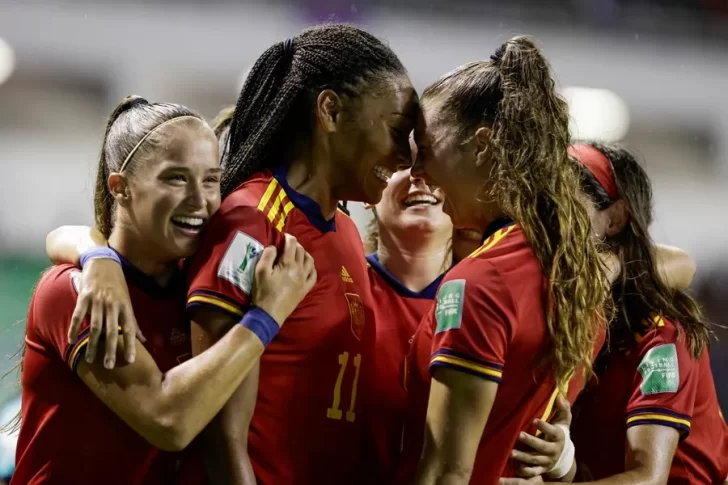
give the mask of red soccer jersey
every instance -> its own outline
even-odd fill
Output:
[[[681,438],[671,467],[669,483],[673,485],[689,484],[694,485],[722,483],[728,474],[728,429],[719,409],[707,348],[699,360],[694,359],[688,350],[678,325],[659,317],[654,317],[651,329],[642,336],[636,336],[636,342],[629,349],[610,353],[598,374],[598,382],[590,384],[578,402],[572,429],[580,472],[597,480],[625,472],[625,438],[628,427],[649,424],[657,424],[675,428],[680,432]]]
[[[258,394],[249,434],[248,450],[259,485],[350,483],[359,457],[359,445],[362,438],[361,400],[356,398],[363,361],[372,357],[374,335],[373,315],[366,262],[357,228],[349,217],[338,211],[332,220],[325,220],[318,205],[311,199],[290,189],[284,172],[273,174],[267,171],[253,176],[227,197],[212,220],[202,246],[191,263],[188,305],[209,305],[240,318],[248,307],[255,265],[264,246],[275,245],[281,247],[284,232],[294,235],[315,260],[318,282],[289,318],[262,356]]]
[[[407,405],[407,393],[404,386],[405,364],[412,337],[420,321],[433,304],[437,289],[444,275],[440,276],[421,292],[413,292],[400,283],[380,262],[377,253],[367,256],[370,269],[370,281],[375,304],[376,352],[375,368],[367,391],[368,397],[372,403],[372,412],[367,422],[367,432],[373,440],[373,452],[375,456],[365,464],[370,483],[383,484],[392,483],[401,447],[402,431]]]
[[[478,449],[470,483],[496,484],[501,476],[514,476],[509,457],[520,431],[534,432],[530,423],[536,418],[549,418],[556,394],[556,385],[552,371],[543,361],[550,344],[544,310],[545,279],[519,225],[509,225],[498,230],[487,238],[481,248],[449,271],[438,291],[436,307],[424,318],[415,335],[409,360],[408,390],[409,406],[405,425],[404,448],[397,483],[409,483],[414,474],[421,452],[430,385],[430,372],[437,367],[446,367],[499,383],[498,392]]]
[[[52,484],[97,485],[166,484],[175,479],[180,455],[161,451],[151,445],[105,406],[74,372],[88,342],[88,322],[84,322],[79,340],[73,345],[67,344],[67,334],[77,297],[75,280],[82,274],[74,266],[64,265],[51,268],[41,279],[32,298],[28,315],[25,341],[27,346],[23,359],[22,386],[22,422],[16,454],[16,468],[11,484]],[[139,326],[147,339],[144,345],[162,371],[166,371],[190,357],[189,325],[185,311],[184,279],[178,278],[166,288],[160,287],[155,281],[124,261],[124,268],[132,303]]]

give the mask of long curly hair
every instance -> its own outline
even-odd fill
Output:
[[[660,277],[654,251],[655,246],[649,234],[649,228],[653,219],[653,194],[650,179],[635,157],[627,150],[619,146],[594,143],[587,143],[606,157],[612,167],[619,198],[625,202],[629,213],[629,222],[619,234],[605,241],[620,261],[622,269],[620,277],[614,284],[612,292],[616,314],[615,344],[621,347],[626,343],[633,343],[633,333],[642,333],[646,330],[652,315],[658,314],[680,324],[679,331],[684,331],[689,350],[695,358],[699,358],[710,342],[711,326],[704,316],[695,300],[686,291],[669,288]],[[581,176],[583,189],[599,211],[611,206],[614,202],[592,174],[583,166]]]
[[[589,215],[579,198],[579,172],[567,152],[570,142],[567,103],[557,94],[548,62],[533,40],[519,35],[505,42],[488,61],[471,62],[447,74],[426,89],[422,95],[423,104],[435,96],[447,115],[455,120],[464,136],[483,123],[491,127],[490,149],[493,160],[493,170],[487,184],[488,194],[506,214],[519,223],[548,280],[545,299],[547,324],[551,339],[551,360],[559,389],[566,390],[570,379],[579,367],[591,373],[596,335],[607,320],[605,309],[609,299],[609,287],[596,245],[592,241]]]

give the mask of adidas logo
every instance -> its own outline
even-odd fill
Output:
[[[352,278],[344,266],[342,266],[341,271],[341,280],[347,283],[353,283],[353,279]]]

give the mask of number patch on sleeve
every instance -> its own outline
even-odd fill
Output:
[[[643,358],[638,367],[638,371],[642,377],[642,382],[640,388],[642,394],[647,395],[663,393],[674,393],[678,391],[679,385],[679,369],[677,353],[675,344],[664,344],[653,348],[648,351]]]
[[[439,289],[437,295],[437,301],[435,310],[436,322],[436,334],[449,330],[460,328],[462,321],[463,303],[465,291],[465,279],[459,279],[446,282]]]
[[[218,277],[228,280],[240,289],[247,295],[250,295],[254,281],[255,271],[255,267],[263,251],[263,245],[258,241],[245,233],[238,231],[228,247],[224,256],[218,268]]]

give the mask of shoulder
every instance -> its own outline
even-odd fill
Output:
[[[51,267],[43,273],[35,289],[33,299],[36,304],[40,301],[70,298],[75,302],[77,296],[81,274],[80,268],[67,264]]]
[[[641,352],[643,353],[655,347],[665,345],[671,345],[677,348],[687,350],[685,344],[684,333],[679,323],[668,319],[659,315],[655,315],[649,318],[647,330],[641,335],[636,335],[636,339]]]
[[[509,289],[502,274],[493,262],[487,259],[475,258],[469,258],[459,263],[448,272],[443,279],[437,294],[438,303],[444,298],[453,298],[457,295],[462,298],[464,302],[487,304],[488,306],[495,305],[502,307],[513,308],[513,300]]]
[[[228,205],[237,205],[239,204],[251,206],[259,206],[261,202],[269,200],[274,194],[275,189],[279,186],[272,173],[267,171],[258,172],[252,175],[242,183],[231,193],[225,198],[222,204],[221,209]]]
[[[46,327],[56,326],[55,322],[61,319],[68,320],[75,307],[81,275],[80,269],[71,265],[59,265],[50,268],[42,275],[34,291],[31,301],[27,324],[27,330],[29,337],[37,332],[43,335],[47,334],[42,330]]]

